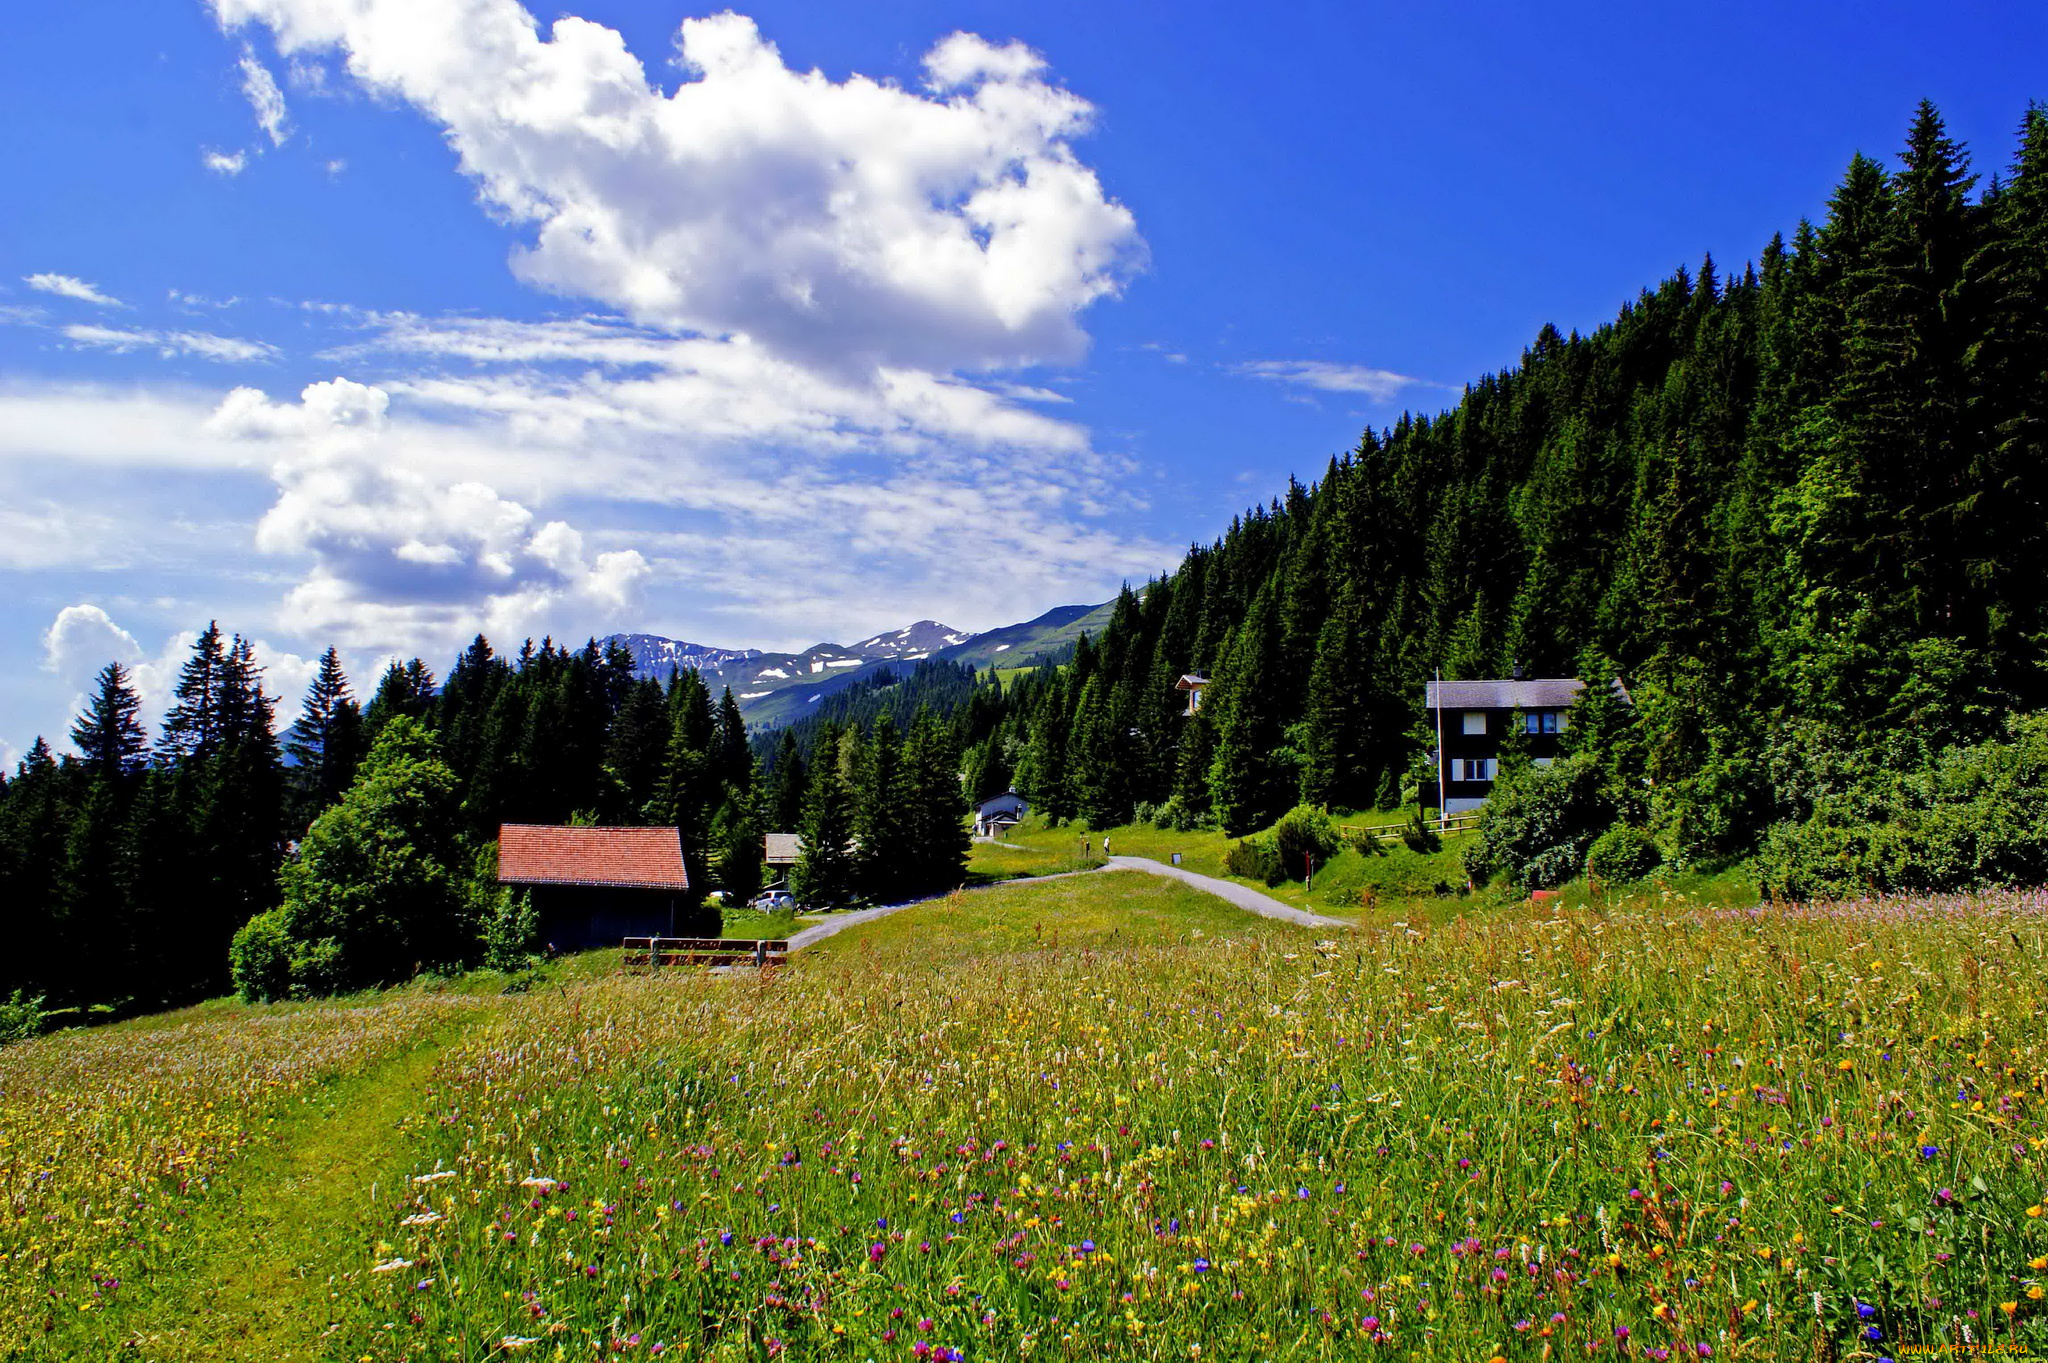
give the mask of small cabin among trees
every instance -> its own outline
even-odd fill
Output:
[[[497,882],[531,894],[542,940],[563,951],[618,945],[626,936],[718,936],[720,916],[690,884],[677,827],[577,827],[507,824],[500,826]]]
[[[1013,789],[981,802],[975,809],[974,834],[978,837],[995,837],[1017,825],[1029,811],[1029,803]]]
[[[1191,673],[1182,675],[1176,684],[1176,689],[1187,694],[1187,702],[1184,714],[1190,716],[1197,714],[1201,709],[1203,692],[1209,684],[1209,679],[1202,674]]]
[[[1523,754],[1538,765],[1548,765],[1560,754],[1571,711],[1585,685],[1577,678],[1450,680],[1425,683],[1425,719],[1433,736],[1441,734],[1441,746],[1434,759],[1445,813],[1454,814],[1476,809],[1484,803],[1499,772],[1500,757],[1514,730]],[[1614,684],[1618,698],[1628,704],[1629,695],[1618,679]],[[1425,790],[1425,801],[1436,791]]]
[[[800,859],[804,847],[801,833],[768,833],[763,835],[763,865],[766,872],[764,889],[785,886],[789,875]]]

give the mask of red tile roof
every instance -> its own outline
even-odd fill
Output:
[[[506,884],[569,885],[685,890],[689,887],[677,827],[569,827],[505,824],[500,830],[497,880]]]

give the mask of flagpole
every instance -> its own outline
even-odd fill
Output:
[[[1447,832],[1447,782],[1445,776],[1445,759],[1443,732],[1443,711],[1441,687],[1441,667],[1436,670],[1436,682],[1437,690],[1436,721],[1438,745],[1437,760],[1439,783],[1439,830],[1440,836]]]

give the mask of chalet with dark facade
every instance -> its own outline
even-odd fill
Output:
[[[1554,761],[1561,751],[1561,736],[1568,727],[1570,710],[1585,686],[1576,677],[1426,682],[1426,719],[1432,734],[1441,734],[1441,746],[1435,757],[1445,814],[1467,812],[1482,806],[1499,772],[1499,757],[1511,726],[1520,725],[1526,753],[1540,766]],[[1626,703],[1630,697],[1617,680],[1616,693]]]
[[[561,951],[619,945],[623,938],[637,936],[718,936],[719,915],[690,884],[676,827],[568,827],[507,824],[500,827],[497,882],[530,893],[539,919],[541,938]]]

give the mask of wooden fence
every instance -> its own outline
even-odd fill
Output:
[[[699,939],[652,937],[625,938],[622,947],[621,969],[630,973],[645,973],[678,966],[703,964],[728,966],[749,964],[762,968],[783,965],[788,958],[789,942],[785,939]]]
[[[1412,823],[1401,823],[1371,826],[1340,825],[1339,831],[1347,840],[1400,841],[1410,832]],[[1452,836],[1475,831],[1479,820],[1479,811],[1468,811],[1451,815],[1440,821],[1434,817],[1426,820],[1429,830],[1442,836]]]

